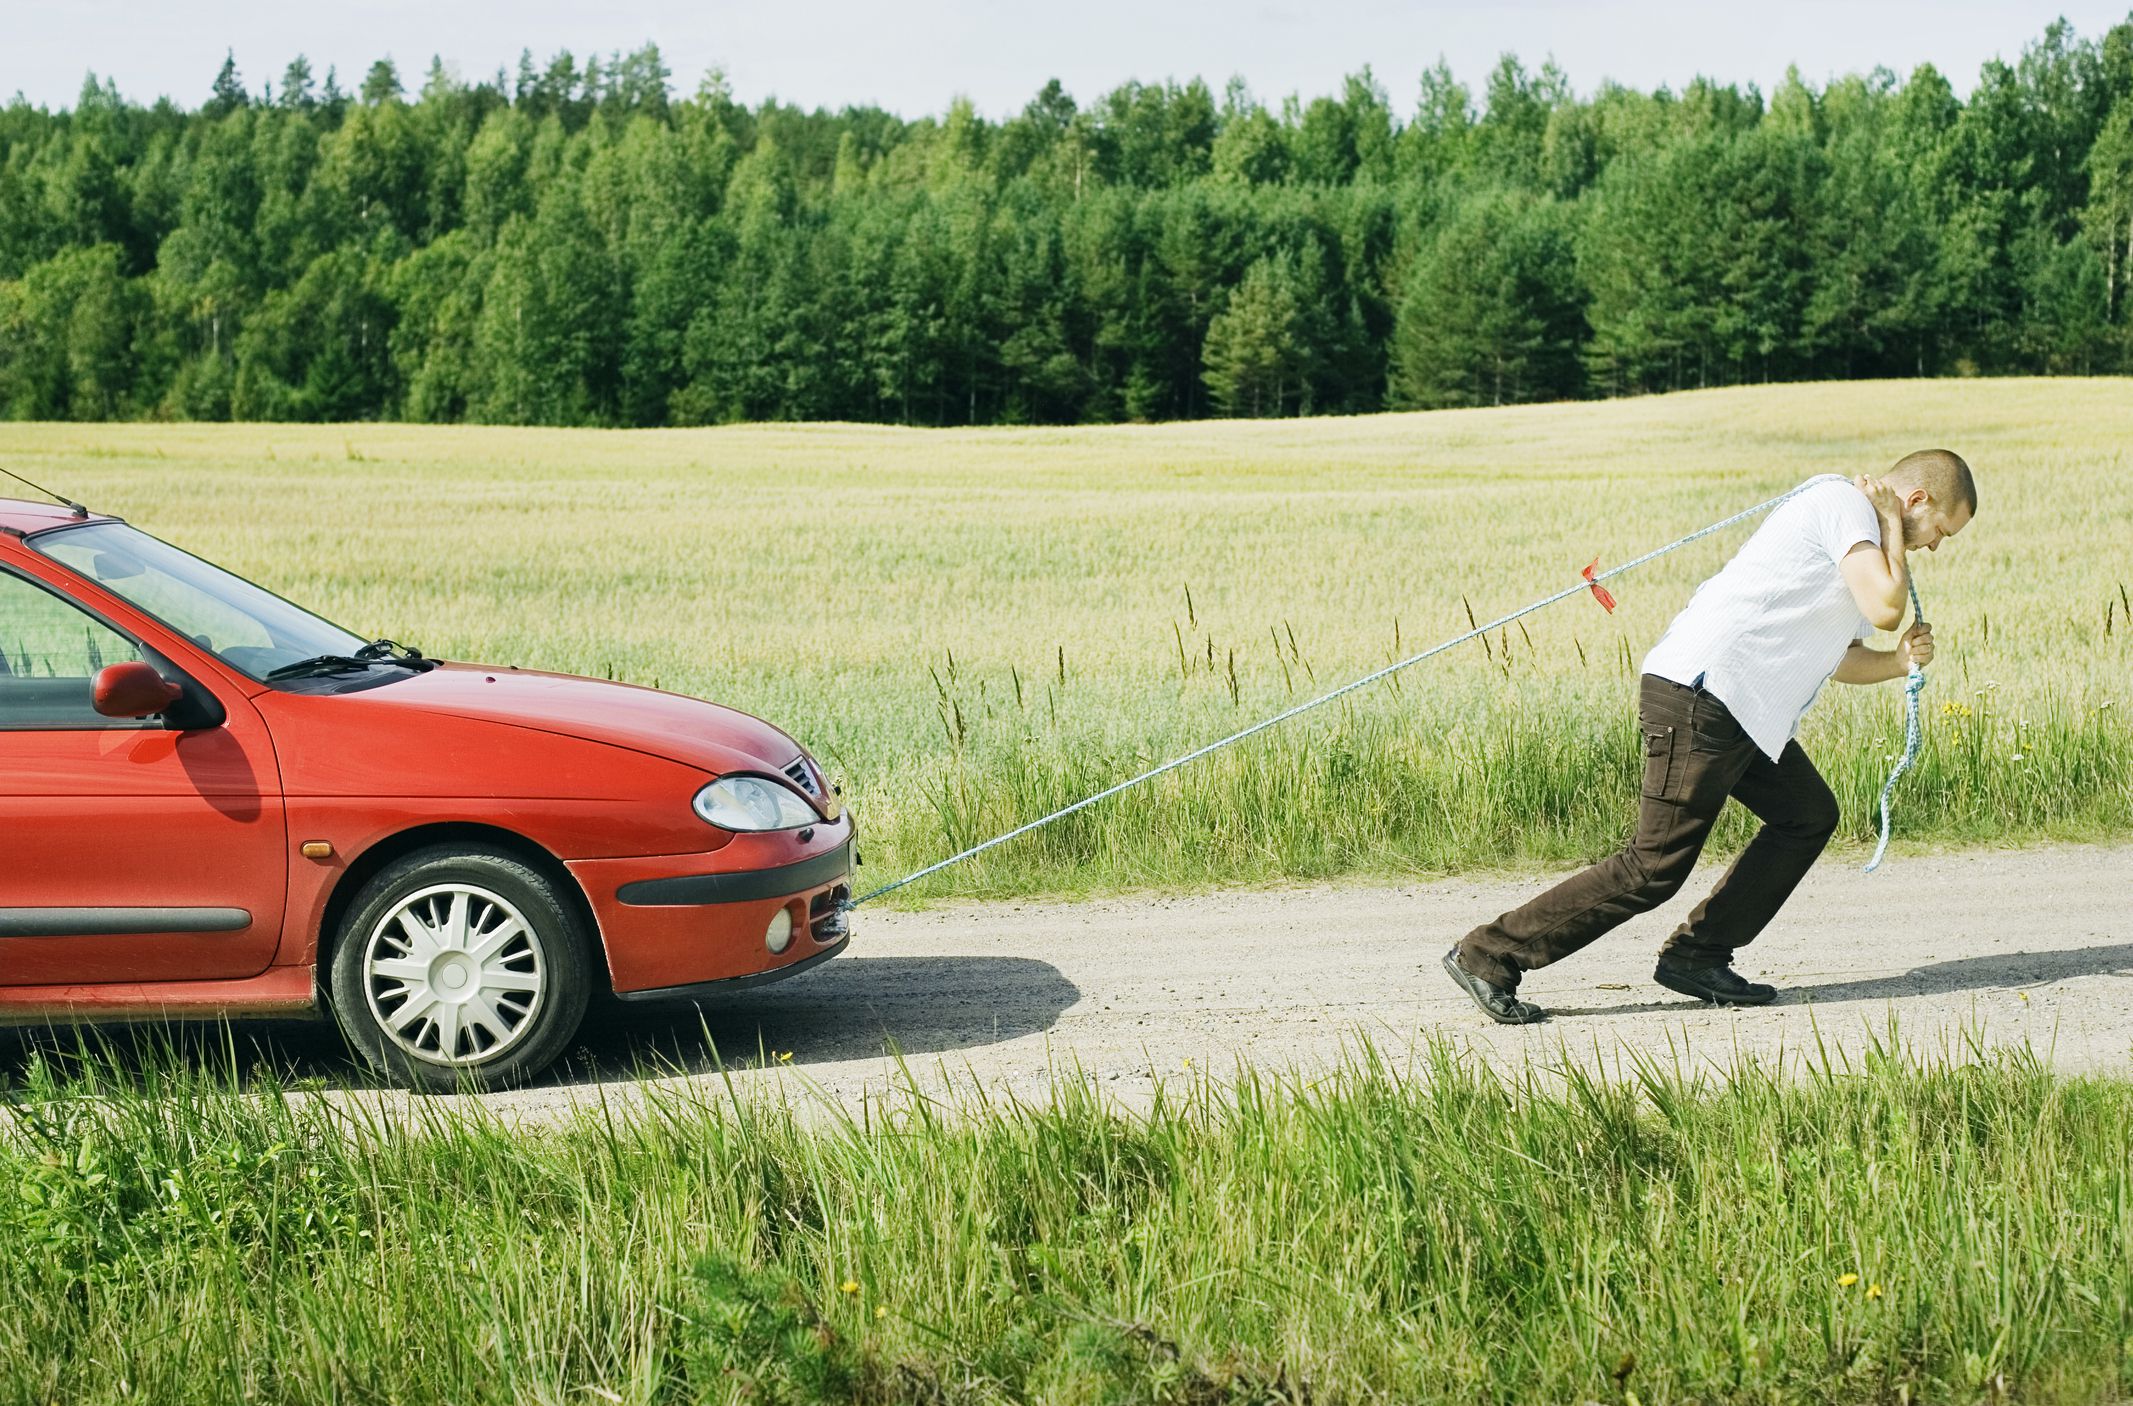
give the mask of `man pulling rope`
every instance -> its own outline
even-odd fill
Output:
[[[1643,662],[1639,716],[1645,759],[1638,820],[1624,849],[1470,933],[1443,958],[1446,971],[1491,1019],[1511,1025],[1542,1020],[1546,1012],[1517,996],[1521,975],[1567,957],[1632,916],[1671,899],[1686,880],[1726,799],[1736,798],[1764,822],[1749,846],[1662,947],[1654,980],[1679,993],[1722,1004],[1765,1004],[1778,993],[1733,971],[1733,954],[1765,928],[1834,833],[1839,818],[1834,796],[1794,737],[1799,723],[1827,679],[1863,685],[1914,675],[1934,654],[1931,628],[1916,618],[1892,651],[1872,649],[1862,642],[1873,629],[1896,629],[1911,591],[1906,554],[1920,548],[1931,551],[1968,524],[1977,506],[1969,467],[1953,452],[1927,449],[1903,458],[1884,478],[1832,479],[1792,493],[1721,571],[1703,583]]]

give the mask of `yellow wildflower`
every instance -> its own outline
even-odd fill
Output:
[[[857,1295],[860,1291],[861,1286],[856,1281],[848,1279],[840,1285],[840,1291],[848,1295]]]
[[[1860,1276],[1855,1273],[1846,1273],[1839,1276],[1836,1281],[1839,1287],[1849,1288],[1859,1282]]]
[[[1877,1283],[1870,1284],[1866,1292],[1866,1297],[1870,1299],[1877,1299],[1883,1296],[1884,1292],[1882,1286]]]

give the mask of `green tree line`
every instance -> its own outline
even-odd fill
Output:
[[[0,413],[12,418],[357,419],[615,425],[828,418],[937,424],[1108,421],[1510,403],[1778,379],[2133,370],[2133,20],[2091,40],[2056,22],[2009,63],[1986,63],[1966,101],[1930,66],[1757,91],[1707,81],[1646,93],[1607,83],[1581,97],[1559,70],[1503,58],[1476,95],[1439,63],[1402,110],[1365,69],[1335,94],[1263,104],[1241,83],[1127,83],[1084,107],[1054,81],[1005,121],[956,102],[939,118],[737,102],[718,73],[681,98],[656,47],[579,62],[567,53],[469,84],[435,60],[416,92],[383,60],[351,91],[299,58],[255,93],[228,60],[201,107],[135,104],[92,74],[73,109],[0,108]]]

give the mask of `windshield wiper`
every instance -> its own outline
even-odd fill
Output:
[[[399,660],[407,662],[424,662],[425,658],[418,649],[402,645],[392,639],[380,638],[354,651],[353,657],[362,660],[391,660],[394,656],[394,651],[399,651]]]
[[[331,654],[325,654],[278,667],[268,672],[265,677],[268,682],[370,669],[395,662],[384,659]]]

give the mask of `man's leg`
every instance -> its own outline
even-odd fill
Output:
[[[1749,759],[1738,728],[1715,697],[1647,675],[1640,689],[1639,727],[1644,739],[1645,765],[1637,827],[1626,848],[1468,934],[1457,948],[1459,966],[1499,988],[1515,989],[1523,972],[1545,966],[1585,946],[1630,917],[1654,908],[1673,896],[1690,873],[1712,825]]]
[[[1839,812],[1832,793],[1798,743],[1793,740],[1774,763],[1759,751],[1734,787],[1733,796],[1764,822],[1760,830],[1719,882],[1662,947],[1661,958],[1684,966],[1703,967],[1727,965],[1734,951],[1754,939],[1778,911],[1827,844],[1839,821]]]

